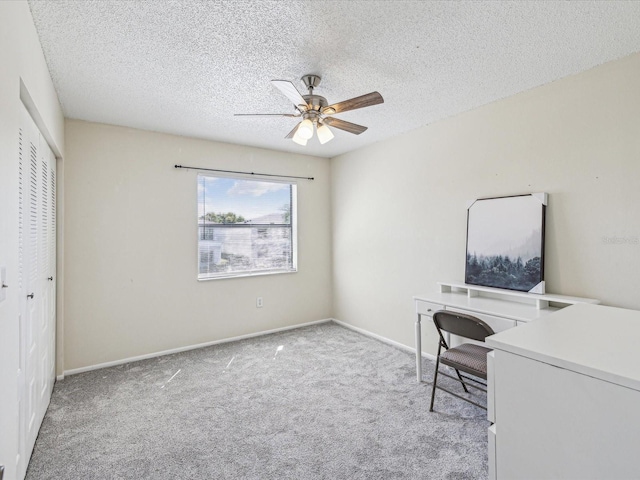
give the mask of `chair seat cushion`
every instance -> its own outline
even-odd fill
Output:
[[[466,371],[469,373],[485,378],[487,373],[487,355],[492,349],[478,345],[466,343],[449,349],[440,355],[441,362],[446,365]]]

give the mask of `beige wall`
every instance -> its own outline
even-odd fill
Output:
[[[6,465],[5,479],[16,478],[15,465],[17,453],[18,423],[17,399],[18,343],[18,311],[19,299],[18,278],[18,135],[21,91],[21,81],[24,86],[22,95],[30,99],[30,108],[53,149],[59,156],[64,150],[63,128],[64,122],[61,110],[38,39],[27,2],[0,1],[0,265],[7,268],[7,299],[0,304],[0,464]]]
[[[639,309],[638,280],[640,265],[640,53],[575,76],[494,103],[334,159],[332,163],[334,282],[334,317],[412,347],[414,314],[412,295],[436,290],[438,280],[464,280],[464,269],[467,203],[475,198],[534,192],[549,192],[550,200],[547,216],[545,273],[548,292],[602,299],[604,304]],[[425,351],[435,353],[435,335],[432,328],[425,335]],[[607,243],[605,238],[627,239],[629,243]]]
[[[68,120],[66,126],[65,193],[65,371],[161,351],[328,318],[331,314],[330,162],[326,159],[204,141],[113,126]],[[314,181],[298,180],[298,273],[197,282],[196,171],[173,169],[175,164],[192,165],[212,168],[315,177]],[[257,296],[264,298],[264,308],[256,309]]]

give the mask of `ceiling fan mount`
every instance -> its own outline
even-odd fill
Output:
[[[310,92],[311,95],[313,89],[317,87],[320,83],[321,81],[321,77],[317,75],[311,74],[306,74],[308,75],[304,75],[301,79],[302,81]]]
[[[296,117],[303,118],[286,137],[301,145],[306,145],[308,139],[313,137],[314,127],[317,131],[319,141],[323,144],[335,137],[327,126],[331,126],[358,135],[366,131],[366,127],[332,117],[332,115],[343,112],[383,103],[383,98],[377,91],[330,105],[325,97],[314,94],[314,89],[321,83],[321,77],[314,74],[305,74],[301,79],[309,93],[303,96],[290,81],[282,80],[272,80],[272,85],[280,90],[294,105],[295,113],[291,114],[236,114],[236,116],[273,116]]]

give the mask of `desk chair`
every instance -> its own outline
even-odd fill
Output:
[[[492,349],[469,343],[464,343],[450,349],[444,337],[445,332],[469,339],[484,342],[486,337],[494,334],[492,328],[483,321],[473,316],[455,312],[442,310],[433,313],[433,320],[440,338],[437,356],[429,412],[433,411],[436,387],[437,388],[486,410],[484,406],[451,391],[437,384],[437,378],[439,373],[460,382],[465,392],[469,393],[468,387],[486,392],[487,368],[487,355]],[[440,362],[456,370],[457,378],[439,371]],[[461,371],[486,381],[484,383],[474,378],[461,374]],[[467,383],[469,381],[474,382],[482,387]],[[445,351],[441,353],[443,347]]]

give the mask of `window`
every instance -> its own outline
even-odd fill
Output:
[[[296,185],[291,183],[245,179],[198,174],[198,280],[250,275],[292,272],[297,270],[296,245]]]

